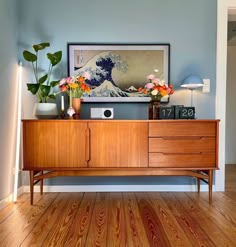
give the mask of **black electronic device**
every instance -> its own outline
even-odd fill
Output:
[[[159,107],[159,114],[158,118],[161,119],[174,119],[175,117],[175,110],[173,106],[169,106],[171,107]]]
[[[195,119],[195,107],[181,107],[179,110],[179,119]]]

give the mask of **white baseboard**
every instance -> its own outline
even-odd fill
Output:
[[[52,186],[44,186],[43,189],[44,192],[149,192],[147,191],[154,192],[193,192],[197,191],[197,186],[195,185],[72,185],[64,185],[66,186],[60,185]],[[208,185],[201,185],[201,191],[208,191]],[[24,186],[24,190],[25,192],[29,192],[30,191],[30,187],[28,186]],[[35,186],[34,190],[35,192],[39,192],[40,191],[40,187],[39,186]],[[215,191],[215,187],[213,184],[213,191]]]
[[[12,192],[9,196],[4,199],[0,201],[0,210],[5,207],[8,203],[13,202],[13,194]],[[19,187],[17,191],[17,195],[19,196],[25,192],[25,186],[20,186],[22,187]]]

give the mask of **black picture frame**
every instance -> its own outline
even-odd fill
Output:
[[[92,79],[88,83],[92,88],[91,93],[89,97],[83,97],[85,102],[149,102],[151,98],[145,96],[136,90],[149,82],[147,81],[146,76],[154,73],[154,70],[158,70],[156,76],[165,81],[166,84],[170,85],[170,44],[113,44],[107,43],[103,44],[97,43],[67,43],[68,67],[68,76],[72,76],[87,71],[92,75]],[[161,102],[165,103],[169,103],[169,97],[164,97]]]

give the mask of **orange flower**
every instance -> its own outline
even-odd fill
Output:
[[[174,93],[174,92],[173,88],[170,92],[170,95]]]
[[[138,92],[142,92],[143,90],[142,86],[141,88],[140,86],[138,89]]]
[[[166,96],[167,95],[167,91],[163,89],[164,90],[160,91],[161,96]]]
[[[147,94],[148,92],[147,88],[146,90],[145,88],[143,91],[144,94]]]
[[[79,83],[84,83],[85,79],[83,76],[79,76],[77,79]]]
[[[85,86],[85,92],[89,93],[91,89],[90,88],[90,87],[85,84],[86,88]]]
[[[59,87],[61,92],[66,92],[68,89],[69,88],[68,85],[60,85]]]
[[[83,76],[71,77],[63,78],[60,82],[59,88],[61,92],[67,92],[71,97],[78,98],[82,97],[84,93],[88,93],[90,92],[90,88],[85,82],[86,79],[90,79],[88,77],[90,76],[89,73],[84,73],[84,75]]]

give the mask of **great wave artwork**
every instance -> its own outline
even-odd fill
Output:
[[[146,78],[149,74],[153,73],[154,70],[158,69],[158,77],[163,79],[168,85],[169,81],[169,45],[164,45],[160,46],[154,45],[103,45],[72,44],[68,43],[69,75],[80,75],[87,71],[90,74],[91,78],[85,82],[91,87],[91,92],[88,97],[97,99],[101,97],[121,99],[122,98],[135,98],[141,101],[145,96],[137,90],[148,82]]]

